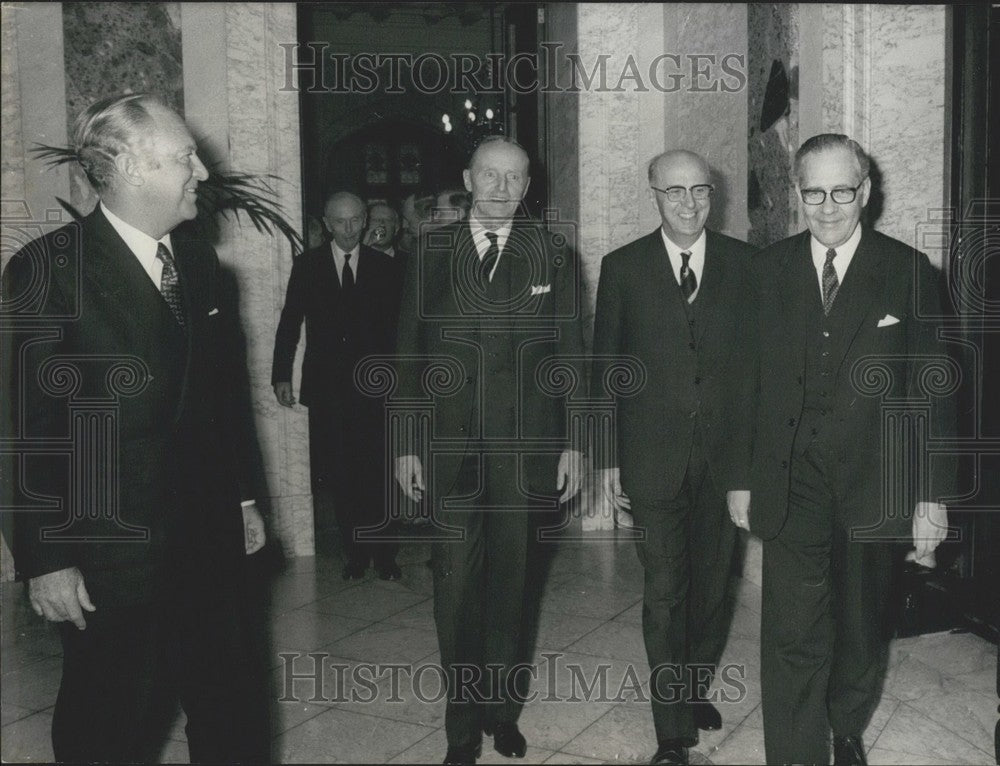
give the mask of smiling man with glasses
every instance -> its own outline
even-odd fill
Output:
[[[871,194],[870,161],[858,144],[844,135],[825,134],[808,139],[796,153],[794,169],[801,213],[809,230],[768,247],[753,260],[759,298],[757,402],[750,470],[751,492],[730,493],[730,512],[735,523],[764,539],[762,600],[761,679],[766,759],[768,763],[828,763],[831,729],[836,766],[866,763],[862,735],[878,702],[890,632],[889,595],[893,571],[912,536],[915,561],[933,567],[933,551],[946,532],[948,514],[938,500],[952,495],[953,470],[946,460],[922,456],[903,438],[890,438],[883,402],[915,401],[928,408],[930,438],[946,438],[954,429],[954,411],[947,397],[925,390],[927,372],[952,370],[936,331],[941,309],[937,291],[938,276],[925,255],[868,227],[861,219]],[[885,459],[872,450],[915,469],[899,475],[882,475]],[[886,388],[877,395],[861,389],[875,370]]]
[[[733,471],[738,462],[730,448],[745,442],[750,410],[742,403],[752,395],[740,389],[752,381],[751,246],[706,228],[713,189],[708,163],[694,152],[675,150],[656,156],[648,167],[649,197],[662,219],[656,230],[606,256],[602,262],[595,321],[593,398],[602,398],[607,366],[626,355],[639,359],[646,373],[646,384],[637,394],[617,400],[617,456],[595,455],[601,488],[619,514],[630,508],[636,525],[645,530],[645,539],[637,542],[637,553],[645,571],[643,633],[654,693],[652,707],[658,747],[651,763],[688,763],[688,748],[698,742],[698,729],[719,730],[723,718],[706,693],[728,634],[727,587],[738,529],[727,520],[725,491],[747,487],[746,479]]]

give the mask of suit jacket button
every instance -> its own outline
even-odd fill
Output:
[[[787,460],[783,460],[781,463],[781,468],[786,469],[788,468],[788,462]]]
[[[788,422],[788,424],[790,427],[794,427],[796,422],[795,418],[790,418]]]
[[[466,427],[464,425],[459,427],[459,431],[463,433],[466,431]]]
[[[472,384],[474,380],[473,376],[467,376],[466,381],[467,384]]]

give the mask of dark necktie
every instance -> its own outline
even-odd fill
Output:
[[[827,249],[826,258],[823,268],[822,275],[823,307],[825,316],[830,313],[839,288],[839,282],[836,271],[833,265],[833,261],[837,254],[835,249]]]
[[[163,243],[158,243],[156,258],[162,262],[162,268],[160,282],[160,290],[163,297],[179,325],[184,328],[185,323],[182,299],[178,277],[173,257],[170,251]]]
[[[687,251],[681,253],[682,261],[680,272],[680,287],[685,299],[690,303],[693,299],[694,294],[697,288],[697,280],[695,275],[689,264],[691,253]]]
[[[352,254],[350,253],[345,253],[345,261],[342,274],[342,288],[345,293],[349,293],[353,290],[355,283],[354,274],[350,262]]]
[[[490,244],[481,262],[479,276],[481,284],[486,285],[491,281],[491,274],[497,263],[500,253],[498,245],[498,235],[494,232],[485,232]]]

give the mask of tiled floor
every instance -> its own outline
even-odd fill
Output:
[[[396,584],[370,578],[360,583],[346,583],[340,579],[341,561],[334,555],[294,560],[272,586],[273,669],[275,688],[275,759],[288,762],[440,763],[446,749],[433,617],[427,545],[407,544],[399,555],[405,578]],[[542,581],[535,658],[539,673],[530,687],[536,698],[525,707],[519,723],[530,744],[525,763],[645,763],[655,744],[644,679],[647,672],[641,634],[641,573],[631,543],[560,543]],[[872,764],[991,764],[997,704],[994,687],[996,647],[972,634],[951,632],[894,641],[882,700],[864,737]],[[38,620],[23,601],[21,585],[5,584],[2,605],[2,753],[3,761],[50,761],[52,756],[49,734],[60,671],[60,645],[52,629]],[[760,591],[751,547],[746,577],[738,579],[735,615],[723,661],[733,667],[726,693],[734,701],[720,705],[725,724],[719,732],[703,732],[692,763],[763,763],[763,740],[759,684]],[[161,753],[162,762],[187,762],[183,722],[179,719]],[[290,670],[300,677],[314,671],[313,660],[321,662],[322,679],[286,680]],[[493,751],[487,738],[482,763],[508,762]],[[371,664],[403,664],[396,672]],[[289,667],[279,653],[293,654]]]

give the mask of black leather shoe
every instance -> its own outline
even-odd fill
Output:
[[[698,729],[712,731],[721,729],[722,723],[721,715],[716,707],[707,701],[698,701],[693,704],[693,716],[695,725]]]
[[[834,766],[867,766],[866,756],[861,737],[854,735],[847,736],[834,736]]]
[[[342,578],[345,580],[360,580],[364,578],[367,567],[366,563],[355,562],[349,561],[345,566],[342,573]]]
[[[387,581],[393,581],[400,580],[402,576],[402,572],[401,569],[395,561],[392,561],[384,564],[376,565],[377,576],[381,579]]]
[[[687,766],[689,762],[688,749],[683,743],[684,741],[680,739],[669,739],[659,743],[657,750],[649,764],[666,764]]]
[[[526,753],[526,740],[519,730],[517,724],[512,722],[505,722],[494,725],[484,725],[484,733],[494,738],[494,749],[503,756],[513,758],[523,758]]]
[[[482,744],[480,740],[480,743],[457,746],[449,746],[443,764],[475,764],[482,751]]]

